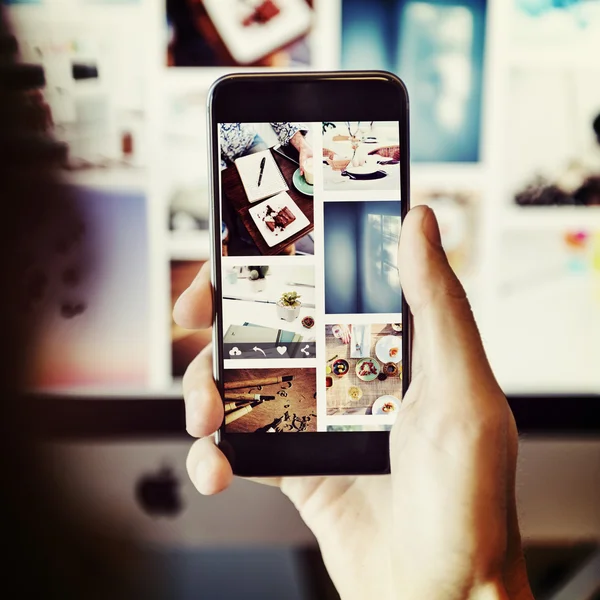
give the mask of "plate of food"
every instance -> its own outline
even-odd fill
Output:
[[[268,246],[272,247],[289,238],[308,226],[310,222],[291,197],[286,192],[282,192],[250,208],[249,213]]]
[[[373,415],[388,415],[396,413],[400,410],[401,405],[401,401],[394,396],[390,395],[385,395],[380,397],[376,400],[372,406],[371,411]]]
[[[341,174],[352,179],[366,180],[379,179],[388,176],[385,171],[381,170],[376,160],[368,159],[365,163],[359,166],[355,166],[350,163]]]
[[[357,402],[362,398],[363,394],[362,390],[358,387],[356,386],[352,386],[350,387],[349,387],[347,392],[348,398],[352,401]]]
[[[304,327],[308,329],[309,329],[313,327],[315,323],[314,318],[310,316],[307,316],[303,318],[301,322]]]
[[[340,377],[348,373],[349,369],[349,362],[344,359],[337,359],[332,366],[332,370],[334,374]]]
[[[377,378],[377,377],[380,372],[380,366],[377,360],[371,357],[360,360],[356,365],[356,374],[359,379],[363,381],[368,382],[372,381]]]
[[[389,335],[383,337],[378,340],[375,346],[375,355],[381,362],[386,363],[392,362],[397,363],[402,359],[402,338],[399,336]]]

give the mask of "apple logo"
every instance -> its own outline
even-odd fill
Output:
[[[162,467],[158,472],[145,474],[137,482],[135,488],[135,496],[137,501],[143,510],[152,517],[175,517],[183,510],[183,504],[180,493],[180,483],[170,467]]]

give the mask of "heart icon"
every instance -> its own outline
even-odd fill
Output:
[[[287,348],[283,346],[280,346],[276,348],[277,352],[281,355],[285,354],[287,350]]]
[[[241,355],[241,352],[236,346],[229,351],[230,356],[237,356]]]

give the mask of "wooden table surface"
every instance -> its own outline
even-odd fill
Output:
[[[234,164],[221,171],[222,190],[232,207],[237,213],[246,229],[262,255],[276,255],[281,253],[287,248],[303,237],[314,229],[313,198],[297,191],[292,182],[293,174],[298,168],[296,164],[276,153],[271,148],[271,153],[279,167],[289,188],[287,192],[310,222],[307,226],[287,239],[272,247],[268,246],[249,213],[250,208],[261,202],[251,204],[248,200],[239,174]]]
[[[311,368],[303,369],[277,368],[279,369],[245,369],[225,370],[225,381],[257,380],[263,377],[277,377],[289,375],[295,375],[290,388],[287,382],[265,385],[260,390],[256,387],[227,390],[232,393],[246,393],[268,395],[276,395],[276,400],[264,401],[247,414],[227,425],[225,430],[229,433],[252,433],[262,428],[267,428],[277,420],[282,419],[276,428],[279,432],[298,432],[299,427],[306,432],[313,432],[317,431],[316,406],[316,370]],[[304,425],[300,424],[304,418]]]
[[[331,374],[334,385],[326,390],[327,398],[327,415],[360,415],[371,414],[371,408],[376,399],[387,394],[392,395],[399,399],[402,399],[402,387],[401,370],[399,376],[389,377],[383,381],[377,379],[367,382],[360,380],[356,374],[355,366],[361,359],[350,357],[351,344],[344,344],[332,334],[332,325],[326,325],[326,347],[328,366],[332,365],[334,361],[330,359],[337,355],[337,359],[346,359],[349,364],[349,372],[341,377]],[[385,336],[392,335],[397,336],[400,347],[402,340],[402,333],[395,332],[390,325],[375,324],[371,326],[371,357],[376,359],[382,369],[383,363],[376,358],[375,347],[379,339]],[[363,393],[362,398],[357,401],[351,400],[348,395],[348,389],[353,386],[360,388]]]

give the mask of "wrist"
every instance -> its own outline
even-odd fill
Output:
[[[305,143],[305,139],[303,134],[302,131],[298,131],[290,138],[290,142],[299,152],[302,149]]]

